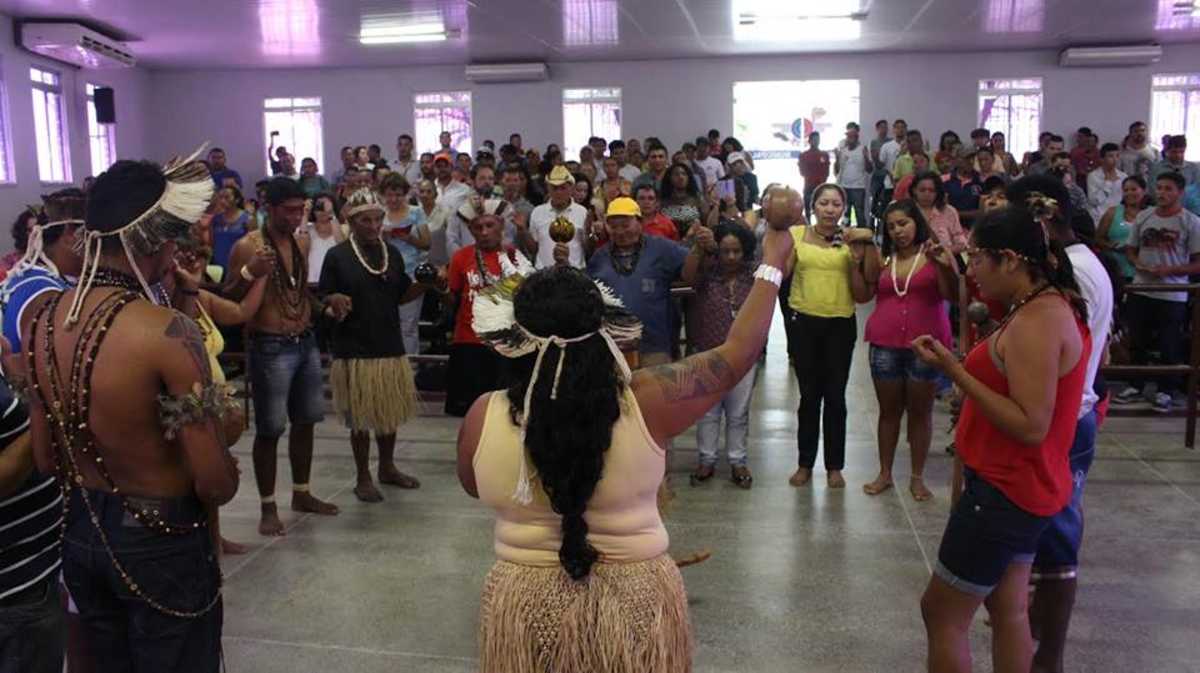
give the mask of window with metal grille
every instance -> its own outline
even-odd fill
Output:
[[[580,88],[563,90],[564,142],[563,149],[565,158],[576,159],[580,149],[587,145],[589,138],[595,136],[603,138],[607,142],[621,137],[621,88]]]
[[[1149,129],[1151,142],[1157,146],[1164,135],[1185,135],[1188,141],[1187,160],[1200,160],[1200,74],[1166,74],[1153,76],[1152,84],[1151,115]]]
[[[115,123],[99,124],[95,106],[95,92],[97,85],[86,83],[86,102],[87,122],[92,175],[98,175],[108,169],[116,160],[115,137]]]
[[[450,151],[472,153],[472,107],[471,91],[448,91],[446,92],[429,92],[416,94],[414,98],[414,114],[416,147],[419,152],[438,152],[442,148],[439,138],[443,131],[450,134]]]
[[[1006,139],[1006,148],[1019,162],[1024,153],[1037,150],[1040,130],[1043,97],[1042,92],[1042,80],[1038,78],[1019,79],[992,79],[980,80],[978,94],[979,116],[979,126],[993,132],[1003,132]]]
[[[30,69],[31,76],[32,98],[40,180],[45,183],[71,183],[71,172],[67,123],[61,78],[56,72],[34,67]]]
[[[324,166],[321,97],[299,97],[294,98],[268,98],[264,100],[264,124],[265,146],[269,151],[267,169],[269,175],[278,174],[282,168],[277,153],[280,147],[285,148],[298,174],[302,160],[312,158],[320,168]]]

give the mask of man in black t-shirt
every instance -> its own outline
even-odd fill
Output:
[[[333,359],[330,375],[335,407],[351,431],[351,442],[357,470],[356,497],[365,502],[378,502],[384,499],[372,480],[369,468],[370,437],[374,433],[379,450],[378,481],[404,488],[419,488],[418,480],[399,471],[393,462],[396,431],[418,410],[412,371],[405,355],[398,311],[399,306],[424,295],[431,287],[409,280],[400,252],[381,237],[384,206],[374,192],[365,188],[350,195],[344,211],[351,227],[351,237],[328,252],[320,274],[319,293],[326,298],[326,316],[335,322],[331,330],[331,351]]]

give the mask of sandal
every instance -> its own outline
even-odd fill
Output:
[[[909,491],[916,502],[923,502],[931,500],[935,495],[926,487],[922,476],[912,476],[910,479]]]
[[[743,465],[739,465],[732,468],[731,481],[740,488],[745,489],[751,489],[753,482],[753,478],[749,468]]]
[[[715,473],[715,468],[711,465],[700,465],[692,475],[690,475],[690,483],[693,487],[712,478]]]

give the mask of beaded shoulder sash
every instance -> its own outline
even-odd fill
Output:
[[[90,426],[91,382],[95,362],[105,338],[119,313],[132,302],[143,297],[139,292],[119,291],[103,299],[84,321],[69,372],[69,380],[64,381],[59,371],[54,322],[54,317],[63,295],[59,293],[40,307],[30,328],[29,346],[26,350],[30,387],[46,412],[54,448],[55,471],[62,490],[63,513],[60,542],[65,538],[69,514],[71,488],[83,490],[84,478],[80,465],[89,460],[93,462],[100,477],[134,520],[162,535],[182,535],[207,525],[205,521],[182,524],[167,522],[158,512],[136,506],[124,494],[109,472]],[[199,617],[211,611],[220,601],[221,589],[199,610],[183,611],[170,608],[148,595],[128,573],[114,552],[91,501],[85,495],[80,498],[88,512],[89,517],[113,565],[129,590],[159,612],[181,618]],[[47,374],[45,386],[39,378],[36,365],[38,351],[44,353]],[[41,348],[32,347],[37,343],[41,331]]]

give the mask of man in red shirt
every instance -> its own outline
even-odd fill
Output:
[[[1077,130],[1075,141],[1075,146],[1070,153],[1070,159],[1078,182],[1081,188],[1086,188],[1086,176],[1100,166],[1101,159],[1097,144],[1098,138],[1089,127],[1082,127]]]
[[[463,417],[479,395],[501,388],[509,368],[505,359],[481,343],[472,326],[473,304],[477,293],[500,282],[506,276],[499,257],[506,254],[512,262],[517,254],[512,247],[503,245],[505,222],[509,203],[498,199],[482,200],[472,197],[457,212],[467,223],[475,242],[458,250],[452,257],[447,275],[448,291],[456,308],[454,333],[448,366],[445,411],[447,415]]]
[[[647,235],[663,237],[677,242],[681,239],[678,229],[672,220],[660,212],[657,192],[652,186],[644,184],[636,190],[635,199],[640,209],[643,232]]]
[[[803,190],[806,220],[811,219],[812,197],[816,188],[827,181],[830,169],[830,162],[828,154],[819,148],[820,133],[814,132],[809,135],[809,149],[799,155],[798,166],[804,182]]]

